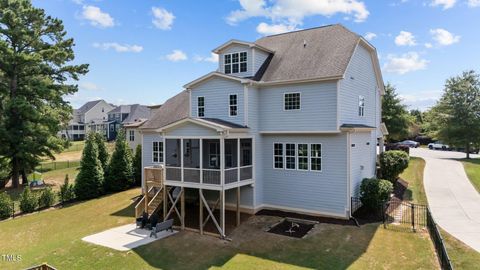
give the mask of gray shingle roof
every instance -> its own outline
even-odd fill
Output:
[[[201,119],[206,121],[209,122],[222,125],[227,127],[234,128],[248,128],[245,126],[241,125],[224,120],[216,118],[201,118]]]
[[[130,106],[130,112],[128,116],[124,119],[123,123],[132,123],[141,119],[149,119],[150,117],[150,108],[144,105],[136,104],[134,104]]]
[[[303,80],[343,76],[356,46],[361,37],[347,29],[340,24],[321,27],[297,31],[276,35],[264,37],[254,42],[275,52],[260,81],[268,82],[294,80]]]
[[[91,101],[86,103],[78,109],[76,111],[77,114],[83,114],[90,110],[91,109],[97,104],[103,100],[94,100],[96,101]]]
[[[142,129],[153,129],[160,128],[164,126],[168,125],[177,121],[189,117],[189,94],[187,91],[183,91],[166,101],[151,117],[151,118],[140,127]]]

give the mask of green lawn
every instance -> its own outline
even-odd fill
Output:
[[[184,231],[173,236],[127,252],[121,252],[83,242],[80,238],[114,227],[133,222],[133,207],[131,199],[140,193],[138,189],[128,191],[58,209],[37,213],[11,220],[0,222],[0,254],[19,254],[23,259],[19,262],[8,262],[0,261],[0,269],[19,269],[46,262],[60,269],[236,269],[393,269],[437,269],[438,265],[433,251],[433,247],[428,235],[419,233],[398,232],[384,229],[379,223],[364,225],[360,227],[325,224],[318,224],[306,238],[298,239],[271,234],[264,231],[265,226],[273,224],[279,218],[264,216],[257,216],[248,220],[231,235],[232,241],[224,241],[217,238]]]
[[[455,269],[478,269],[480,262],[480,254],[474,250],[444,231],[440,230],[443,238],[450,258]],[[408,189],[405,193],[404,199],[414,202],[414,203],[427,204],[427,200],[423,184],[423,172],[425,165],[425,161],[420,158],[411,157],[410,160],[409,167],[402,173],[401,178],[409,183]],[[467,166],[472,166],[470,170],[474,170],[473,168],[475,165],[477,169],[476,173],[478,182],[480,185],[480,164],[479,160],[471,160],[476,161],[471,164],[464,161],[464,163],[468,176],[472,179],[468,171]]]
[[[467,175],[471,182],[477,190],[479,193],[480,191],[480,159],[462,159],[462,162],[464,166]]]

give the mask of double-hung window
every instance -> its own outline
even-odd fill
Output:
[[[298,152],[297,150],[298,160],[298,170],[307,170],[309,169],[308,154],[308,144],[298,144],[297,146]]]
[[[296,145],[292,143],[288,143],[286,144],[285,145],[286,149],[285,151],[286,165],[286,169],[291,170],[295,170],[296,168]]]
[[[198,117],[204,117],[205,115],[205,98],[203,97],[198,97],[197,100],[197,113]]]
[[[153,143],[152,155],[152,159],[153,163],[162,163],[163,161],[163,142],[155,141]]]
[[[134,130],[129,130],[129,141],[133,142],[135,139],[135,137]]]
[[[247,52],[242,52],[238,53],[224,54],[224,70],[225,74],[244,72],[248,71],[247,70]]]
[[[232,116],[237,116],[238,111],[238,107],[237,105],[238,101],[237,96],[236,94],[233,94],[229,96],[229,115]]]
[[[275,143],[274,146],[274,168],[279,169],[283,169],[284,166],[282,165],[284,164],[283,157],[283,144],[281,143]]]
[[[314,171],[321,171],[322,169],[321,163],[322,155],[322,145],[320,144],[311,144],[310,147],[310,160],[311,170]]]
[[[359,96],[358,111],[358,115],[361,117],[363,117],[365,113],[365,100],[364,96]]]
[[[284,96],[284,110],[299,110],[301,105],[300,98],[300,93],[285,93]]]

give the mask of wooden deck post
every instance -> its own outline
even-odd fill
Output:
[[[237,187],[237,193],[236,210],[236,224],[237,228],[239,226],[241,221],[240,218],[240,198],[241,200],[240,193],[240,187]]]
[[[222,233],[221,237],[224,238],[225,236],[225,190],[223,189],[221,190],[220,191],[220,224]]]
[[[181,229],[184,230],[185,228],[185,189],[183,186],[181,189]]]
[[[148,202],[149,204],[148,198],[149,196],[148,191],[148,187],[147,182],[148,184],[147,176],[148,178],[147,174],[147,170],[148,169],[144,168],[144,180],[145,194],[144,192],[145,196],[145,210],[147,213],[148,215]]]
[[[203,202],[201,196],[203,196],[202,193],[202,189],[199,189],[199,220],[199,224],[200,234],[203,235]]]
[[[167,212],[168,204],[167,191],[167,187],[165,183],[163,186],[163,219],[165,222]]]

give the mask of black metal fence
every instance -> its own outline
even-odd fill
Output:
[[[427,207],[426,217],[427,223],[427,227],[431,238],[434,244],[440,264],[442,269],[448,270],[452,270],[453,268],[442,237],[429,209]]]
[[[427,205],[416,204],[402,201],[398,199],[393,199],[384,203],[379,204],[375,209],[368,209],[362,205],[360,198],[351,197],[351,203],[352,215],[355,217],[359,216],[367,219],[374,220],[383,221],[384,227],[388,229],[400,231],[411,231],[415,232],[420,231],[428,231],[433,242],[442,269],[448,270],[452,270],[453,268],[442,237]]]
[[[57,170],[62,169],[79,167],[80,165],[80,161],[76,160],[77,161],[72,161],[66,160],[68,161],[57,161],[47,162],[43,162],[39,165],[35,169],[40,172],[45,172],[53,170]]]

